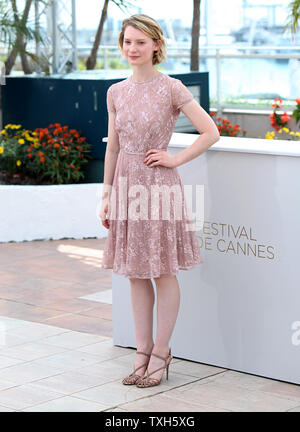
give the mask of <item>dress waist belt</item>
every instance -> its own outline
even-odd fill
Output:
[[[145,155],[146,153],[146,151],[135,152],[124,150],[126,149],[122,148],[119,150],[122,151],[126,153],[126,154],[130,154]]]

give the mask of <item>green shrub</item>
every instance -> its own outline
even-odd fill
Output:
[[[88,159],[92,159],[90,152],[91,145],[86,142],[86,138],[81,136],[79,132],[75,129],[71,129],[67,126],[62,126],[58,123],[50,124],[48,128],[38,128],[32,131],[21,129],[21,125],[17,125],[7,124],[0,134],[0,168],[10,174],[14,174],[18,173],[36,177],[39,181],[46,180],[53,184],[76,183],[85,176],[82,170],[83,165],[87,163]]]

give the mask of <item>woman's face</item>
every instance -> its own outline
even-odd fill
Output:
[[[126,60],[132,65],[139,65],[144,64],[149,62],[152,64],[153,53],[158,47],[156,43],[147,35],[141,31],[131,26],[127,26],[124,33],[123,48],[123,53]]]

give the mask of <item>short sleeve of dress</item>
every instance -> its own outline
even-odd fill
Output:
[[[107,91],[107,111],[115,113],[115,108],[113,100],[112,90],[110,86]]]
[[[185,104],[190,101],[194,98],[193,94],[188,89],[179,79],[174,79],[172,83],[172,104],[174,108],[174,110],[178,110]]]

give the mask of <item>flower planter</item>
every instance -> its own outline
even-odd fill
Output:
[[[270,131],[275,131],[275,129],[271,126],[269,117],[271,112],[270,110],[234,108],[224,108],[222,112],[221,116],[229,120],[233,124],[240,124],[242,129],[247,129],[246,138],[265,138],[266,133]],[[289,128],[294,131],[298,131],[300,130],[294,119],[291,119],[288,124]],[[287,111],[291,116],[292,112]]]
[[[28,186],[12,185],[0,185],[1,216],[0,221],[0,242],[19,241],[46,240],[50,239],[73,238],[77,239],[89,237],[101,238],[107,236],[107,230],[102,226],[101,219],[97,216],[102,194],[102,184],[94,183],[87,184],[49,185]]]

